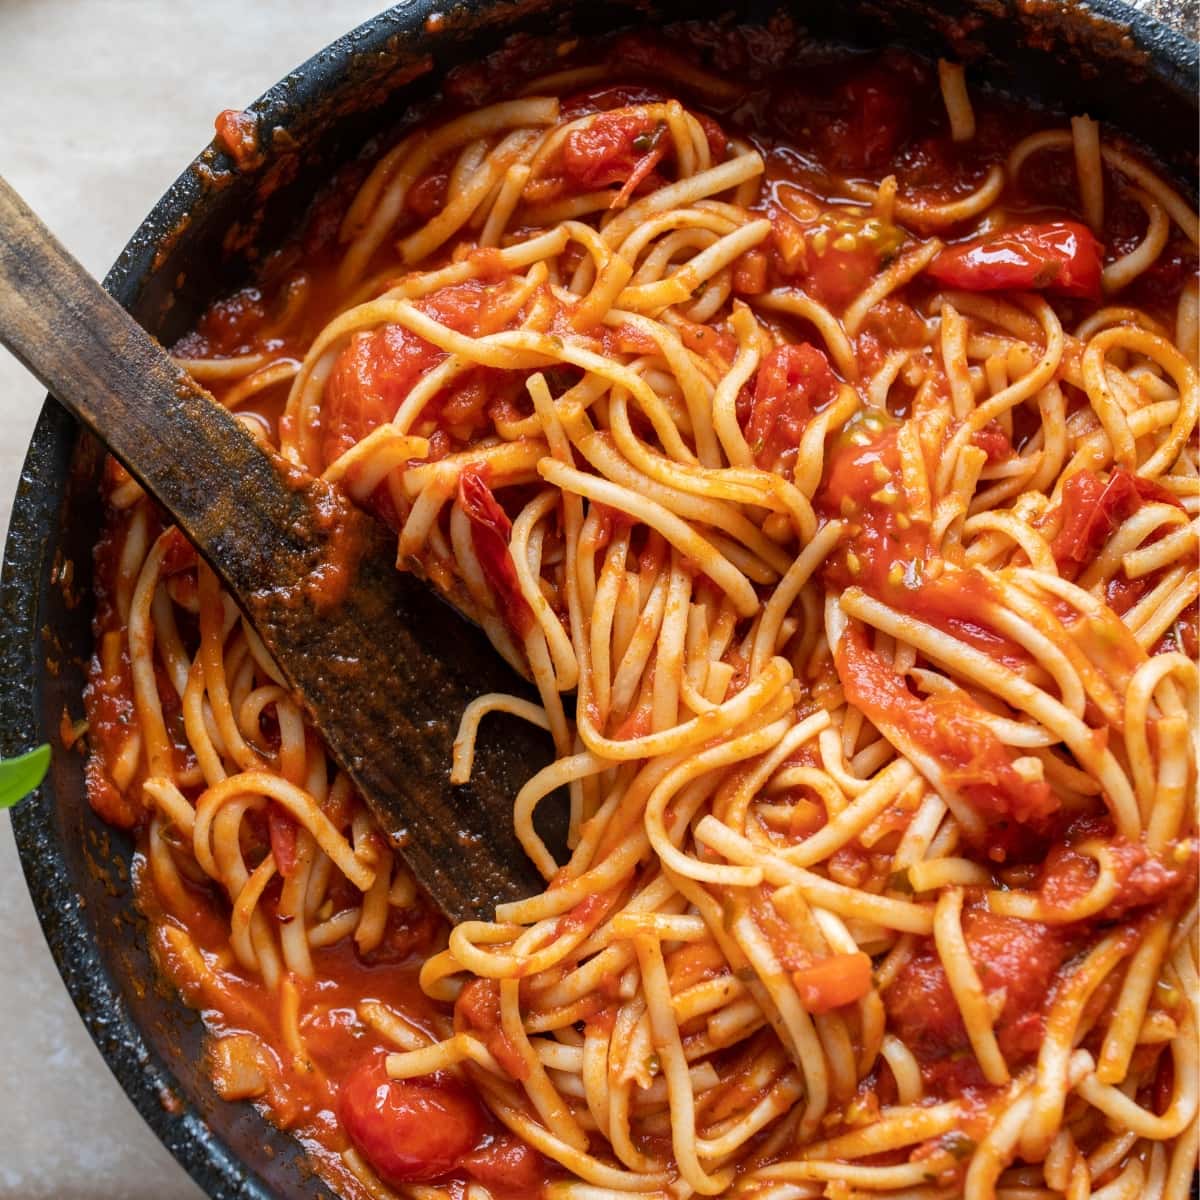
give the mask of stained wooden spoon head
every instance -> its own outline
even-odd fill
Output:
[[[496,903],[530,896],[545,886],[513,833],[513,800],[522,783],[551,757],[546,735],[520,722],[506,721],[502,738],[487,739],[470,784],[454,787],[448,782],[454,735],[465,705],[484,692],[530,690],[476,629],[420,583],[395,570],[395,535],[324,481],[310,478],[258,446],[241,424],[186,374],[70,256],[5,182],[0,178],[0,339],[75,417],[98,437],[188,537],[240,605],[328,746],[428,893],[453,920],[490,915]],[[561,842],[561,828],[547,834]]]

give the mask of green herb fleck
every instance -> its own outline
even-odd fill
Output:
[[[971,1137],[960,1131],[951,1131],[939,1138],[939,1145],[957,1160],[962,1161],[972,1156],[976,1149],[976,1143]]]
[[[653,151],[657,148],[666,132],[667,127],[665,122],[659,121],[653,129],[641,132],[632,140],[632,147],[635,152],[644,155]]]

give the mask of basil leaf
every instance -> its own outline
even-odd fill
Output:
[[[35,749],[17,757],[0,761],[0,809],[6,809],[14,806],[41,784],[47,772],[50,760],[50,745],[43,744]]]

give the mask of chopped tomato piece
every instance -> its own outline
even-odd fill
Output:
[[[883,484],[900,479],[901,469],[898,438],[899,426],[880,410],[872,410],[831,447],[824,483],[817,497],[817,504],[830,516],[856,517],[873,502],[873,498]]]
[[[285,878],[290,877],[296,866],[297,825],[294,819],[279,805],[273,802],[268,805],[267,817],[268,831],[271,849],[279,874]]]
[[[461,1164],[467,1174],[490,1189],[522,1196],[536,1195],[546,1178],[546,1162],[540,1153],[518,1138],[509,1134],[502,1134],[491,1138],[483,1145],[466,1155]]]
[[[522,1080],[528,1078],[529,1068],[503,1030],[500,1008],[499,984],[494,980],[479,978],[471,981],[464,987],[455,1003],[455,1031],[470,1030],[478,1032],[488,1049],[500,1065],[513,1079]]]
[[[971,291],[1014,290],[1045,290],[1064,295],[1097,300],[1101,299],[1101,264],[1099,244],[1085,225],[1070,220],[1013,227],[944,249],[925,270],[932,278],[945,285]]]
[[[856,1001],[867,994],[871,986],[872,960],[863,952],[835,955],[811,966],[793,972],[792,978],[802,1002],[809,1013],[824,1013]]]
[[[896,226],[882,221],[860,210],[846,208],[810,227],[807,232],[806,285],[816,298],[830,305],[844,306],[859,294],[886,263],[896,254],[903,242],[903,232]]]
[[[322,408],[321,449],[326,466],[379,426],[392,418],[419,379],[445,358],[444,352],[402,326],[389,324],[368,333],[356,334],[336,360],[327,383]],[[494,322],[489,323],[489,309],[496,293],[489,282],[473,281],[443,288],[417,301],[416,306],[437,321],[458,332],[474,335],[493,330]],[[472,400],[468,406],[481,411],[482,401]],[[479,377],[469,375],[459,390]]]
[[[760,364],[756,378],[746,435],[758,466],[769,469],[778,469],[780,458],[789,451],[794,452],[814,412],[831,401],[837,393],[837,381],[824,354],[806,343],[779,346],[771,351]]]
[[[1092,888],[1097,872],[1095,860],[1077,848],[1079,842],[1097,837],[1107,843],[1118,882],[1117,893],[1100,915],[1107,920],[1117,920],[1131,910],[1161,901],[1175,890],[1194,889],[1197,865],[1195,840],[1170,845],[1161,855],[1152,855],[1145,846],[1114,835],[1109,822],[1082,821],[1075,827],[1065,843],[1055,845],[1047,855],[1038,886],[1039,893],[1046,904],[1056,908],[1068,908]]]
[[[257,119],[252,113],[227,108],[218,115],[214,123],[218,143],[242,170],[249,170],[260,164],[262,158],[259,144]]]
[[[833,145],[835,161],[845,169],[861,169],[884,166],[889,163],[907,136],[909,120],[909,104],[907,92],[900,80],[890,72],[876,69],[864,71],[846,83],[843,90],[846,129]]]
[[[594,336],[598,337],[606,353],[621,353],[637,355],[655,354],[659,352],[659,345],[650,335],[639,328],[627,323],[614,326],[603,326],[595,331]]]
[[[445,206],[449,183],[449,171],[443,168],[434,166],[416,181],[409,190],[406,197],[406,204],[409,210],[422,219],[428,220]]]
[[[998,422],[992,420],[972,435],[971,444],[985,451],[989,465],[1009,458],[1013,451],[1010,439]]]
[[[484,1131],[484,1116],[477,1102],[465,1085],[444,1072],[409,1080],[392,1080],[387,1076],[384,1059],[377,1056],[362,1063],[342,1085],[339,1097],[339,1118],[348,1135],[386,1183],[397,1186],[433,1180],[453,1170],[480,1139]]]
[[[628,181],[636,175],[640,183],[662,157],[669,145],[665,123],[657,121],[642,110],[634,108],[599,113],[586,124],[567,135],[563,147],[563,170],[567,179],[582,188],[595,189],[621,183],[628,187]]]
[[[811,146],[834,171],[849,173],[886,167],[909,136],[911,84],[907,84],[893,71],[877,66],[859,70],[847,79],[818,71],[796,86],[779,89],[774,98],[774,117],[789,139],[802,146]]]
[[[459,476],[458,503],[471,522],[472,544],[483,572],[495,594],[499,610],[508,625],[519,638],[524,638],[533,623],[532,610],[521,592],[509,548],[511,522],[479,471],[468,468]]]
[[[202,357],[213,355],[223,356],[251,350],[267,315],[262,293],[257,287],[248,286],[211,306],[202,317],[194,334],[187,335],[176,347],[176,353],[187,354],[195,352]]]
[[[445,357],[441,351],[399,325],[388,325],[374,332],[356,334],[336,361],[326,386],[322,415],[322,455],[327,466],[378,426],[392,418],[418,379]]]
[[[974,904],[963,912],[963,930],[972,962],[987,993],[1004,993],[1004,1004],[995,1027],[1000,1047],[1012,1068],[1038,1053],[1044,1028],[1042,1011],[1056,974],[1072,949],[1068,931],[1042,924],[993,914]],[[969,1052],[970,1044],[944,970],[931,943],[927,943],[899,972],[893,984],[883,994],[892,1030],[926,1063]]]
[[[1059,808],[1059,800],[1046,782],[1025,780],[1014,770],[1011,754],[984,721],[982,711],[966,693],[957,689],[921,698],[909,691],[904,679],[868,646],[861,630],[850,627],[840,639],[835,656],[836,668],[848,702],[861,710],[884,732],[891,730],[913,742],[939,763],[947,784],[959,791],[985,820],[985,837],[992,845],[1007,821],[1038,826]]]
[[[744,254],[735,262],[732,282],[734,292],[743,295],[758,295],[767,290],[767,257],[761,250],[753,250]]]
[[[1070,578],[1076,577],[1096,556],[1119,525],[1135,513],[1144,501],[1179,505],[1174,495],[1152,481],[1135,476],[1123,467],[1117,467],[1105,481],[1093,470],[1081,470],[1070,476],[1063,486],[1061,527],[1050,548],[1061,570]]]
[[[860,293],[886,262],[892,258],[903,243],[904,234],[898,227],[878,219],[865,210],[844,206],[807,225],[774,206],[767,212],[772,222],[772,246],[777,270],[784,278],[802,281],[804,289],[825,304],[842,307]]]
[[[732,334],[713,326],[692,322],[681,316],[676,318],[675,328],[682,342],[690,349],[712,360],[721,362],[727,367],[733,360],[737,352],[737,343]]]

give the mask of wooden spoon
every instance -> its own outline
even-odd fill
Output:
[[[483,692],[529,692],[477,628],[395,566],[395,535],[336,491],[259,448],[243,426],[170,358],[63,248],[9,186],[0,178],[0,342],[7,346],[71,413],[98,438],[161,506],[210,564],[253,625],[312,721],[422,885],[453,921],[490,915],[496,903],[533,895],[545,886],[513,833],[512,804],[520,785],[549,759],[546,736],[519,721],[505,723],[502,744],[482,747],[471,784],[454,788],[448,779],[454,733],[465,705]]]

